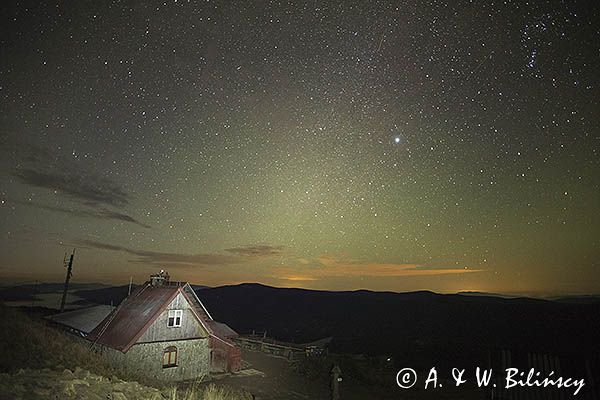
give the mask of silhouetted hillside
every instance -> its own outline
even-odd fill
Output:
[[[125,285],[121,286],[116,286],[96,289],[75,291],[74,294],[90,302],[101,304],[116,305],[118,304],[127,297],[129,290],[129,285]],[[208,287],[200,285],[191,285],[196,292]],[[131,288],[132,291],[139,286],[134,284]]]
[[[41,294],[62,292],[65,283],[40,283],[36,284],[25,284],[23,285],[0,287],[0,300],[4,301],[23,300],[34,300],[36,295]],[[84,290],[99,289],[103,290],[110,289],[110,286],[96,283],[71,283],[69,287],[70,292],[77,290]]]
[[[129,285],[125,285],[121,286],[116,286],[105,288],[86,290],[79,290],[74,292],[74,294],[90,302],[99,304],[118,305],[122,300],[126,298],[129,292]],[[139,285],[132,285],[131,290],[132,291]]]

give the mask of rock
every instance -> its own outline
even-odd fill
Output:
[[[78,367],[77,367],[75,371],[75,375],[80,378],[84,379],[89,377],[92,374],[87,370],[82,369]]]
[[[118,392],[112,392],[110,396],[110,400],[127,400],[127,398],[124,393],[120,392],[116,391]]]
[[[173,399],[169,396],[163,396],[159,390],[154,388],[145,386],[135,381],[129,382],[114,377],[112,381],[107,378],[94,374],[79,368],[74,371],[68,369],[56,370],[32,370],[26,369],[14,374],[0,374],[0,400],[9,399],[22,400],[47,400],[51,399],[60,400],[156,400]]]
[[[73,380],[63,381],[63,388],[62,392],[66,395],[69,396],[73,396],[77,393],[79,389],[78,386],[84,386],[88,387],[90,386],[89,382],[86,381],[81,379],[71,379]]]
[[[53,392],[52,390],[48,388],[43,388],[37,387],[32,390],[34,394],[43,398],[50,398],[50,394]]]
[[[92,381],[93,383],[97,383],[106,381],[108,379],[104,377],[99,375],[90,375],[87,379],[88,381]]]
[[[76,394],[76,390],[75,386],[70,383],[72,382],[66,382],[63,387],[63,388],[62,392],[65,396],[70,397],[74,396]]]
[[[116,391],[120,392],[129,391],[130,388],[131,390],[131,384],[127,382],[119,381],[121,382],[113,383],[113,389]]]

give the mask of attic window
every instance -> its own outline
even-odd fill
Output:
[[[177,348],[174,346],[170,346],[166,348],[165,349],[163,353],[163,359],[162,364],[163,368],[177,367]]]
[[[170,327],[179,327],[181,326],[182,318],[182,310],[169,310],[168,313],[168,321],[167,326]]]

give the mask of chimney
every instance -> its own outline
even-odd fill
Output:
[[[170,277],[168,273],[163,270],[161,270],[159,274],[154,274],[150,275],[150,285],[153,286],[161,286],[164,284],[168,284],[169,282]]]

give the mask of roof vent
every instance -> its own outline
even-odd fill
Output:
[[[163,270],[161,270],[159,274],[154,274],[150,275],[150,285],[153,286],[161,286],[164,284],[168,284],[169,282],[170,277],[168,273]]]

